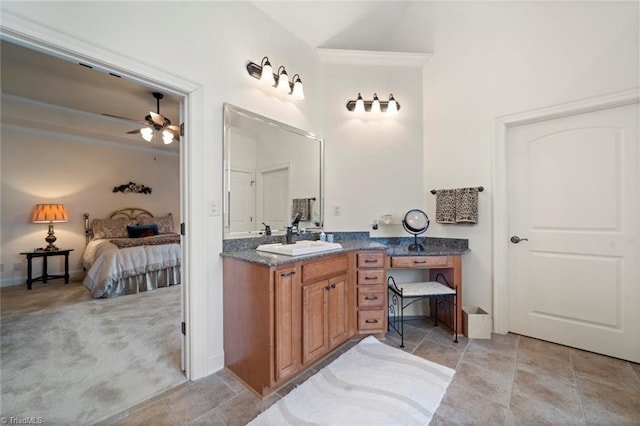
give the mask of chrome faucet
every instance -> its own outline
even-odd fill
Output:
[[[292,226],[287,226],[286,230],[285,239],[285,244],[290,244],[294,243],[293,236],[298,234],[297,231],[294,231]]]
[[[264,234],[267,236],[271,236],[272,234],[271,227],[265,223],[264,222],[262,223],[265,227]]]

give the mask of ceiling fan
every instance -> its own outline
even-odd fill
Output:
[[[151,142],[159,136],[161,136],[164,143],[169,144],[175,140],[178,141],[180,134],[180,127],[176,125],[172,125],[170,120],[166,117],[160,114],[160,100],[164,98],[164,94],[157,92],[153,92],[152,94],[157,103],[157,112],[149,111],[149,114],[145,116],[144,121],[136,121],[147,126],[145,127],[127,132],[127,134],[140,134],[146,141]],[[102,114],[104,115],[122,119],[123,117],[107,114]]]

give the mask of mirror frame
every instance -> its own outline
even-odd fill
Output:
[[[251,231],[245,234],[241,233],[230,235],[226,232],[225,224],[229,219],[228,209],[229,205],[229,197],[228,184],[230,179],[229,172],[227,165],[227,153],[225,148],[227,145],[227,137],[230,127],[227,118],[229,114],[233,113],[243,115],[247,117],[298,135],[315,141],[319,143],[319,203],[318,207],[320,224],[317,228],[319,230],[323,228],[324,224],[324,168],[325,164],[324,145],[324,140],[314,133],[300,129],[273,119],[225,102],[223,105],[223,141],[222,148],[223,168],[222,191],[223,196],[222,205],[222,217],[223,239],[254,238],[264,235],[259,231]]]

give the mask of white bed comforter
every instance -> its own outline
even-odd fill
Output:
[[[91,240],[83,253],[83,265],[87,272],[83,282],[95,298],[109,297],[118,281],[127,278],[172,267],[180,266],[181,254],[181,248],[179,244],[144,245],[135,247],[119,248],[106,239]]]

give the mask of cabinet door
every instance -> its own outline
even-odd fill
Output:
[[[275,301],[274,312],[275,324],[275,382],[280,381],[296,373],[300,364],[300,352],[299,348],[300,336],[300,327],[299,323],[300,313],[300,288],[299,279],[296,275],[296,267],[285,269],[275,271],[275,289],[274,293]]]
[[[329,321],[329,347],[332,348],[346,340],[349,336],[348,324],[347,281],[347,275],[343,275],[329,279],[328,301]]]
[[[302,323],[303,331],[302,356],[304,365],[305,364],[322,356],[329,350],[328,339],[328,325],[329,321],[328,312],[328,295],[330,288],[329,281],[325,280],[303,286],[302,291],[303,308],[302,313],[303,319]]]

